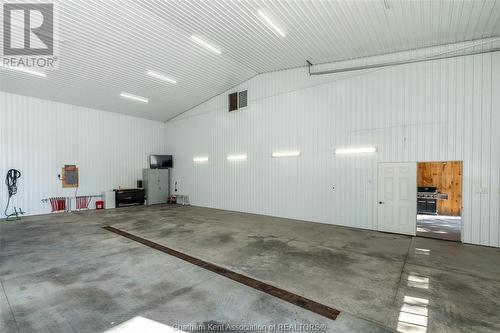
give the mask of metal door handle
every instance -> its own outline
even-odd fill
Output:
[[[380,204],[384,204],[384,202],[382,201],[377,202]]]

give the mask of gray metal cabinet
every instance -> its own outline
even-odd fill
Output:
[[[169,192],[169,169],[143,169],[143,185],[145,190],[146,200],[146,204],[149,205],[164,203],[166,203]]]

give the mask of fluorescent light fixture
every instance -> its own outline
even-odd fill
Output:
[[[234,160],[245,160],[247,159],[247,155],[245,154],[241,154],[237,155],[229,155],[227,156],[227,160],[233,161]]]
[[[208,157],[194,157],[193,160],[193,162],[198,163],[202,162],[206,162],[208,161]]]
[[[276,158],[285,157],[296,157],[301,155],[300,151],[288,151],[286,152],[274,152],[272,153],[272,157]]]
[[[347,148],[339,148],[335,149],[335,154],[350,154],[367,153],[371,153],[376,152],[376,147],[370,146],[372,147],[367,147]]]
[[[219,54],[223,53],[218,49],[211,45],[199,38],[193,35],[192,37],[190,38],[198,44],[214,53]]]
[[[34,75],[41,77],[45,77],[47,76],[46,73],[44,73],[27,69],[23,67],[13,67],[1,64],[3,65],[1,67],[4,69],[17,71],[29,74]]]
[[[148,69],[147,74],[154,77],[165,81],[169,83],[176,84],[177,82],[177,81],[164,75],[154,71],[149,70]]]
[[[149,102],[148,98],[124,92],[121,92],[120,96],[125,98],[140,102],[147,103]]]
[[[284,37],[286,36],[284,32],[261,10],[259,10],[258,13],[261,18],[273,29],[282,37]]]

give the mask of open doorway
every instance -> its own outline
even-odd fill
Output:
[[[417,183],[418,187],[417,194],[417,236],[434,238],[453,241],[461,242],[461,221],[462,199],[462,161],[446,161],[444,162],[419,162],[417,165]]]

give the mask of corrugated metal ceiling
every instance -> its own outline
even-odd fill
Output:
[[[302,1],[159,1],[85,1],[54,1],[60,17],[59,70],[48,72],[46,79],[10,71],[1,71],[1,89],[10,92],[158,120],[166,120],[202,102],[259,73],[303,66],[306,59],[316,63],[324,63],[435,45],[500,35],[500,1]],[[191,35],[199,36],[222,51],[220,55],[208,51],[190,40]],[[149,104],[138,104],[119,97],[121,91],[148,97]],[[146,75],[147,69],[160,72],[176,80],[175,86]],[[282,37],[275,33],[257,13],[261,9],[287,36]]]

